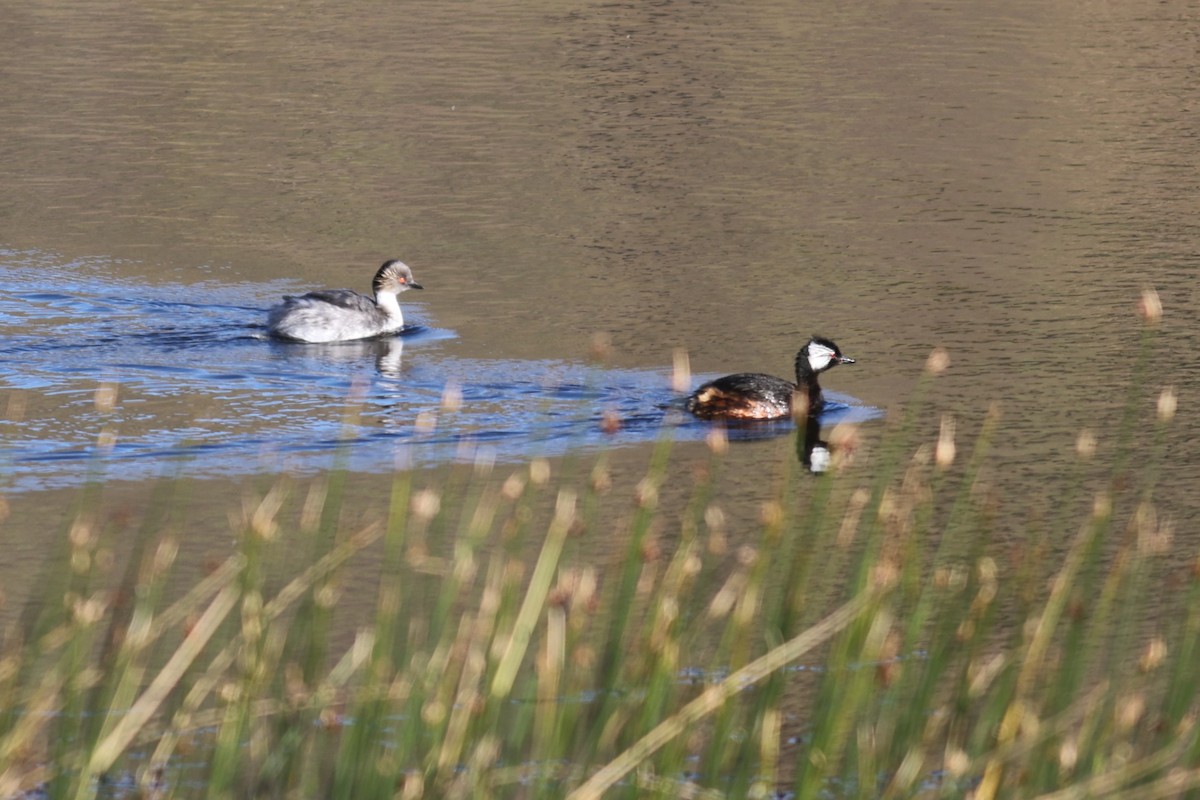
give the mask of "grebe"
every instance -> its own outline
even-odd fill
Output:
[[[281,303],[268,312],[268,332],[275,336],[296,341],[318,343],[362,339],[394,332],[403,327],[404,322],[397,295],[409,289],[423,289],[414,281],[411,269],[399,260],[388,260],[379,268],[372,281],[374,300],[349,289],[315,291],[296,296],[286,295]]]
[[[854,364],[854,359],[844,356],[834,341],[815,336],[796,354],[796,383],[766,374],[754,373],[742,373],[726,376],[704,384],[687,398],[686,407],[692,414],[705,419],[775,419],[790,416],[793,412],[793,395],[801,395],[806,405],[805,415],[812,416],[818,414],[825,404],[817,378],[819,374],[839,364]]]

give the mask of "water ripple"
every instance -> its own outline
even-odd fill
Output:
[[[709,426],[682,418],[665,370],[627,370],[565,361],[455,358],[445,350],[456,334],[424,323],[422,307],[410,303],[410,315],[420,323],[389,339],[318,345],[281,342],[265,337],[261,323],[268,298],[261,287],[208,284],[191,287],[134,285],[105,274],[103,262],[31,263],[28,254],[0,253],[0,317],[5,345],[0,355],[0,381],[11,391],[7,418],[0,421],[0,456],[9,464],[10,488],[25,489],[79,482],[98,470],[111,477],[137,479],[154,476],[182,458],[194,474],[242,474],[262,469],[316,470],[332,466],[336,457],[355,470],[387,471],[399,460],[418,465],[485,455],[503,459],[560,454],[570,448],[596,448],[651,440],[670,422],[676,438],[702,438]],[[835,396],[828,416],[871,417],[876,410],[858,407],[852,399]],[[733,430],[733,438],[763,438],[789,432],[791,422]],[[96,401],[96,388],[103,384],[116,386],[117,402],[109,407]],[[447,386],[462,399],[447,411]]]

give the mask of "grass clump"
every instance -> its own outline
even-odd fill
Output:
[[[1153,502],[1175,395],[1165,389],[1135,472],[1129,456],[1142,429],[1137,373],[1106,477],[1094,486],[1095,440],[1084,434],[1055,519],[1000,545],[994,531],[1025,529],[986,487],[987,454],[1001,418],[990,411],[968,456],[959,459],[953,419],[945,418],[935,439],[922,442],[923,395],[946,359],[936,352],[910,409],[871,459],[838,463],[856,434],[835,431],[835,468],[814,479],[787,458],[755,525],[735,525],[715,500],[727,444],[715,433],[700,470],[672,470],[670,439],[660,440],[632,493],[614,490],[604,456],[588,467],[568,460],[555,477],[542,459],[502,475],[489,463],[448,470],[438,478],[397,471],[387,506],[349,525],[341,470],[305,486],[287,479],[264,484],[235,516],[235,552],[179,596],[171,581],[185,521],[171,516],[186,482],[165,483],[138,533],[129,568],[115,580],[93,485],[73,512],[42,596],[7,634],[0,663],[0,796],[95,797],[887,797],[1174,797],[1200,787],[1195,658],[1200,645],[1200,581],[1192,570],[1168,605],[1151,589],[1163,576],[1172,533]],[[1046,533],[1069,535],[1062,561],[1042,557]],[[295,574],[277,575],[282,556],[310,547]],[[587,542],[612,541],[617,557],[588,559]],[[1156,320],[1147,320],[1138,365],[1150,360]],[[372,597],[367,611],[341,608],[348,596]]]

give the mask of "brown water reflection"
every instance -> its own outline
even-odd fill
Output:
[[[1143,284],[1157,286],[1168,309],[1156,382],[1176,384],[1182,406],[1164,501],[1184,520],[1194,518],[1196,374],[1197,140],[1190,106],[1197,93],[1197,16],[1191,3],[1172,0],[1147,10],[1124,5],[1028,2],[1002,4],[682,3],[369,3],[314,4],[30,3],[9,8],[0,38],[5,123],[0,132],[0,246],[79,257],[110,256],[129,279],[190,289],[203,280],[357,286],[383,257],[402,256],[422,276],[430,316],[459,337],[444,346],[447,358],[577,359],[598,330],[612,332],[617,366],[657,367],[685,346],[697,371],[763,370],[787,375],[795,348],[814,330],[833,336],[861,360],[834,387],[880,407],[905,399],[932,345],[949,347],[954,365],[940,384],[937,405],[962,414],[967,437],[990,402],[1004,404],[1007,433],[996,454],[999,480],[1013,496],[1048,494],[1081,425],[1097,429],[1103,446],[1134,351],[1133,302]],[[730,488],[750,490],[775,443],[735,448]]]

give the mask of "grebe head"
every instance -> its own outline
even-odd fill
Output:
[[[797,372],[803,371],[818,374],[839,364],[854,364],[855,360],[843,355],[838,347],[832,340],[815,335],[801,350],[797,357]]]
[[[374,277],[372,284],[373,291],[377,295],[384,293],[396,294],[409,289],[424,289],[421,285],[414,281],[411,269],[401,261],[392,259],[384,262]]]

